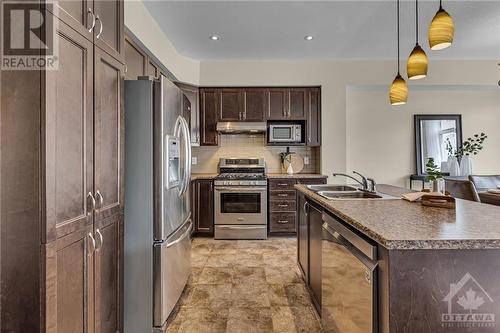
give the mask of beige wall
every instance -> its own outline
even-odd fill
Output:
[[[199,84],[200,68],[200,62],[183,56],[178,53],[166,35],[162,31],[157,23],[146,8],[141,0],[125,0],[124,17],[125,25],[176,77],[179,81],[195,84]]]
[[[350,149],[347,130],[347,91],[353,87],[376,86],[384,90],[395,77],[395,61],[202,61],[200,68],[200,85],[207,85],[236,86],[259,85],[322,85],[322,128],[321,171],[325,174],[346,171],[348,166],[347,156]],[[495,87],[500,78],[497,61],[432,61],[432,54],[428,78],[412,84],[437,85],[466,85]],[[389,119],[393,129],[400,130],[399,134],[394,133],[394,140],[412,140],[413,136],[411,125],[407,127],[406,118],[399,115],[418,111],[411,108],[390,107],[388,103],[387,92],[381,90],[379,98],[365,104],[370,107],[363,111],[369,114],[375,110],[393,112],[396,116]],[[500,90],[496,90],[491,95],[493,99],[484,102],[492,107],[499,104],[496,96]],[[413,166],[408,162],[405,172],[393,179],[399,179],[413,172]],[[417,96],[410,88],[410,96],[409,103],[415,103]],[[438,104],[425,111],[439,112],[440,108]],[[360,131],[355,135],[365,136]],[[368,138],[375,141],[378,137]],[[394,157],[399,160],[398,153]],[[425,98],[425,93],[419,98]]]
[[[197,173],[215,173],[218,169],[219,158],[226,157],[235,157],[240,158],[257,157],[265,159],[268,173],[282,173],[279,153],[285,151],[286,147],[272,147],[266,146],[265,136],[261,135],[249,136],[251,135],[221,135],[219,139],[219,147],[193,147],[193,151],[192,155],[198,159],[197,164],[192,166],[192,172]],[[304,169],[301,173],[314,173],[319,172],[319,161],[317,152],[318,148],[300,147],[290,147],[290,151],[298,154],[303,157],[308,157],[310,162],[308,165],[304,165]]]
[[[474,157],[474,172],[481,174],[500,174],[500,90],[479,90],[475,87],[461,87],[459,90],[447,87],[436,88],[431,90],[413,91],[408,104],[396,109],[391,107],[387,102],[387,95],[385,91],[375,91],[368,89],[359,90],[349,89],[347,93],[347,133],[346,144],[347,148],[346,165],[348,170],[356,170],[371,175],[380,182],[403,186],[409,186],[408,176],[409,170],[415,169],[414,147],[413,114],[440,113],[447,114],[462,114],[463,133],[464,139],[476,133],[485,132],[489,136],[481,153]]]

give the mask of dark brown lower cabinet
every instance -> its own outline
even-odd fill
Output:
[[[122,332],[122,314],[123,294],[122,290],[123,280],[122,272],[123,268],[123,217],[109,221],[93,231],[91,226],[84,230],[78,231],[43,246],[42,255],[45,259],[42,266],[42,272],[44,276],[42,288],[45,292],[45,332]]]
[[[214,200],[213,179],[199,179],[197,180],[193,180],[191,184],[192,206],[192,215],[194,226],[194,232],[197,234],[211,236],[214,234]]]
[[[304,277],[304,279],[307,283],[309,280],[309,244],[308,240],[309,234],[309,227],[307,211],[307,202],[305,197],[300,191],[297,197],[297,214],[298,218],[297,237],[298,242],[297,247],[298,252],[297,255],[298,263]]]
[[[313,302],[320,313],[321,303],[321,265],[322,257],[321,259],[322,227],[322,210],[315,207],[313,203],[308,203],[309,235],[309,286],[311,291]]]
[[[317,177],[303,178],[275,178],[269,179],[269,201],[268,205],[269,215],[269,232],[272,234],[285,234],[292,235],[298,232],[300,218],[297,214],[298,210],[300,213],[300,205],[297,201],[295,187],[294,189],[295,184],[322,184],[326,183],[326,177],[319,175]]]
[[[121,314],[122,314],[121,307],[123,303],[123,293],[121,292],[123,283],[123,276],[121,273],[123,269],[123,219],[121,215],[106,222],[95,231],[98,237],[94,256],[95,264],[95,274],[94,278],[95,284],[95,332],[123,332],[121,325],[122,321]]]

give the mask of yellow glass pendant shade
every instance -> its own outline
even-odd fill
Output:
[[[432,20],[428,31],[428,35],[429,45],[432,50],[440,50],[444,49],[448,47],[452,44],[454,36],[454,23],[452,18],[444,9],[440,8]]]
[[[401,76],[399,73],[398,74],[392,83],[391,87],[390,88],[390,103],[393,105],[401,105],[406,104],[408,95],[408,88],[406,82]]]
[[[424,50],[420,46],[419,44],[416,44],[408,59],[407,66],[407,72],[409,80],[414,80],[424,78],[427,76],[428,68],[428,58]]]

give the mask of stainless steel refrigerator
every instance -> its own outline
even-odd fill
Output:
[[[179,88],[165,78],[154,80],[149,77],[141,77],[137,80],[125,81],[125,174],[124,283],[124,312],[125,332],[164,332],[166,321],[179,298],[187,282],[190,272],[191,231],[192,227],[189,190],[190,186],[191,160],[190,131],[186,121],[182,116],[182,93]]]

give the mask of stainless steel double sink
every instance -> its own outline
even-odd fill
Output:
[[[396,199],[395,197],[384,194],[379,192],[375,193],[369,192],[364,191],[352,186],[344,185],[322,184],[318,185],[307,185],[307,188],[315,192],[319,195],[327,199],[332,200],[341,200],[364,199]]]

